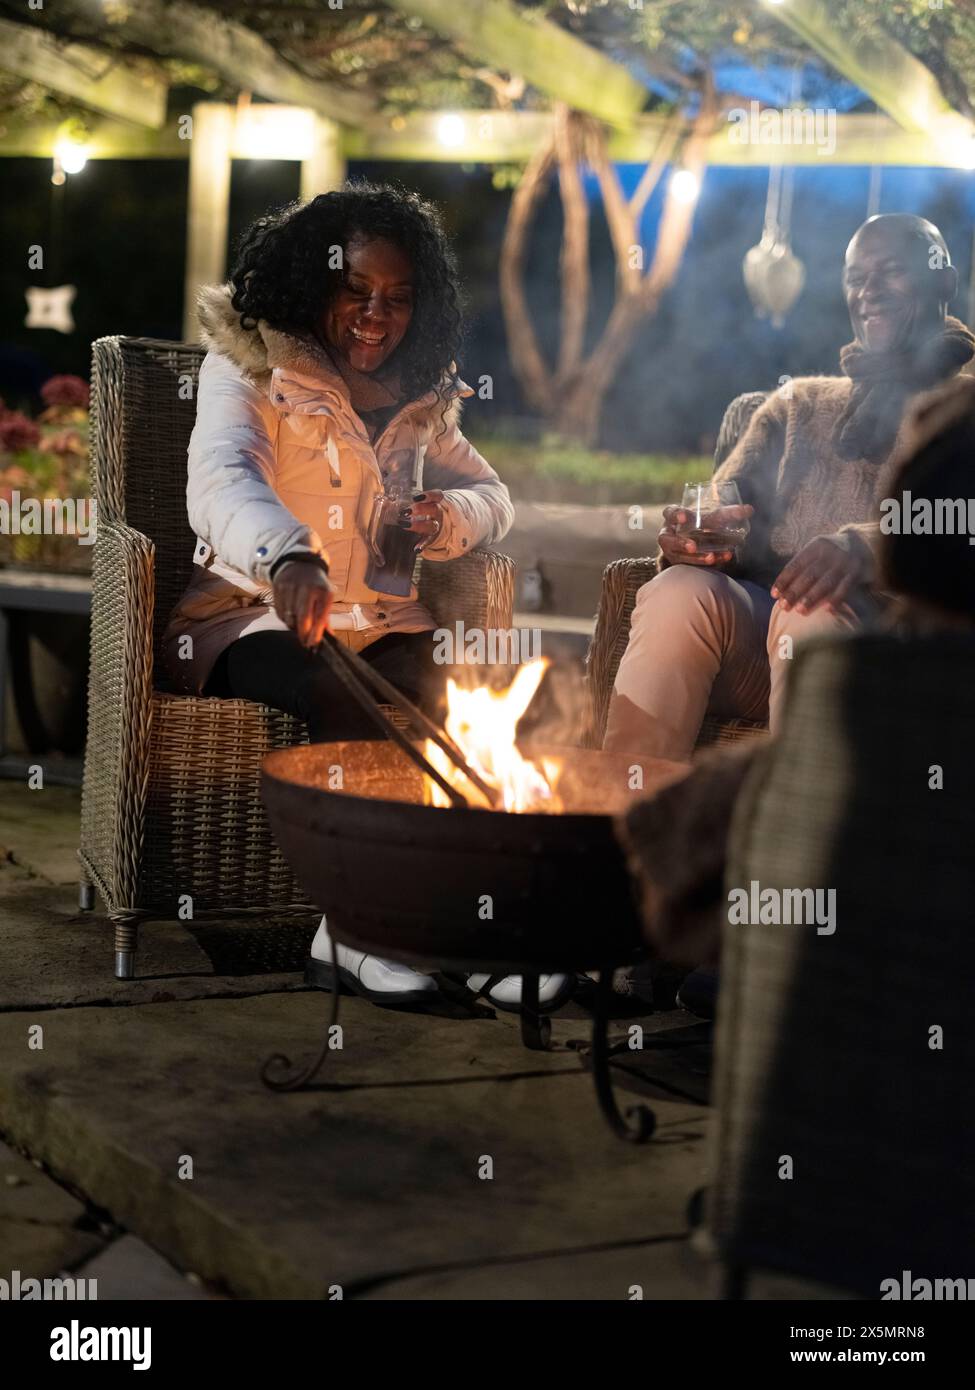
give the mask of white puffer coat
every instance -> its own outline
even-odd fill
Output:
[[[463,382],[448,387],[442,397],[432,390],[401,408],[373,444],[350,401],[346,385],[317,341],[274,330],[262,321],[254,331],[243,330],[226,286],[204,290],[199,301],[204,343],[209,349],[200,371],[196,424],[189,445],[187,500],[189,520],[198,538],[194,559],[199,567],[173,612],[165,636],[167,663],[177,689],[199,694],[220,652],[239,637],[254,631],[286,629],[274,610],[269,570],[283,554],[300,551],[324,554],[336,593],[332,625],[337,635],[358,648],[392,631],[413,632],[434,628],[434,620],[412,591],[409,597],[386,596],[364,582],[369,560],[367,530],[375,498],[397,451],[409,450],[416,489],[443,489],[444,526],[424,552],[425,561],[448,561],[507,534],[515,514],[505,485],[459,430],[460,398],[474,394]]]

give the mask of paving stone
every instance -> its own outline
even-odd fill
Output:
[[[79,876],[77,855],[80,833],[80,788],[52,786],[31,790],[25,780],[0,779],[0,859],[12,854],[16,863],[51,883],[77,885]]]
[[[238,975],[217,974],[211,956],[183,923],[146,921],[140,925],[136,980],[118,982],[113,975],[114,941],[112,925],[102,913],[78,913],[75,889],[50,885],[9,865],[0,871],[0,1011],[113,1003],[124,1005],[213,996],[234,996],[305,989],[302,974],[293,972]],[[207,930],[232,932],[233,923]]]
[[[441,1270],[385,1281],[356,1295],[367,1301],[487,1301],[503,1299],[517,1301],[659,1301],[698,1301],[716,1298],[716,1270],[692,1250],[687,1240],[664,1239],[595,1250],[577,1250],[546,1257],[459,1269]],[[753,1275],[748,1286],[748,1299],[763,1301],[826,1300],[849,1299],[852,1295],[825,1285],[763,1272]]]
[[[85,1205],[55,1182],[45,1172],[0,1141],[0,1278],[8,1280],[15,1269],[24,1278],[44,1278],[75,1267],[79,1262],[100,1250],[106,1242],[97,1229],[91,1229]]]
[[[689,1250],[685,1240],[663,1239],[600,1249],[578,1249],[547,1256],[458,1269],[439,1270],[383,1282],[355,1296],[370,1301],[490,1301],[495,1300],[534,1301],[580,1300],[585,1301],[673,1300],[692,1301],[713,1298],[713,1271]]]
[[[113,1242],[78,1271],[79,1276],[97,1281],[97,1295],[99,1302],[131,1299],[173,1301],[205,1301],[210,1297],[203,1288],[188,1279],[153,1249],[135,1236],[127,1234]]]
[[[344,1050],[329,1053],[321,1088],[301,1094],[270,1094],[258,1080],[258,1065],[274,1050],[302,1059],[317,1046],[324,1016],[322,995],[297,994],[0,1016],[0,1048],[9,1061],[0,1078],[0,1126],[175,1264],[242,1297],[324,1298],[336,1283],[350,1296],[376,1282],[451,1266],[508,1261],[685,1234],[687,1198],[703,1181],[706,1110],[674,1099],[654,1101],[659,1126],[653,1142],[641,1148],[614,1139],[597,1112],[590,1079],[571,1052],[532,1053],[520,1047],[516,1019],[396,1014],[353,999],[343,1004]],[[30,1021],[46,1022],[45,1051],[28,1052],[21,1042]],[[193,1158],[193,1178],[179,1180],[181,1155]],[[556,1029],[578,1035],[581,1026],[572,1020]],[[494,1178],[480,1178],[490,1158]]]

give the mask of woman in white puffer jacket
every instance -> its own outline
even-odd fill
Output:
[[[166,636],[167,662],[178,689],[261,701],[305,719],[313,741],[374,737],[374,727],[333,679],[317,648],[327,627],[415,701],[436,710],[442,669],[433,662],[432,619],[410,582],[417,548],[431,561],[447,561],[504,536],[514,519],[507,488],[459,429],[459,399],[474,394],[455,373],[461,322],[454,260],[434,208],[406,191],[356,184],[262,218],[244,235],[231,282],[201,295],[201,318],[208,352],[200,372],[197,418],[189,449],[188,512],[196,536],[197,572],[172,614]],[[380,1002],[409,1003],[428,999],[437,987],[430,977],[331,944],[323,922],[313,947],[312,977],[329,989],[344,984]],[[376,530],[379,498],[386,524]]]

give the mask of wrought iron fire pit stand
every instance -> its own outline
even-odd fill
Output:
[[[483,794],[493,808],[498,804],[497,793],[469,766],[460,749],[432,720],[368,663],[327,633],[318,649],[346,690],[386,737],[391,738],[413,762],[443,790],[453,806],[469,806],[468,797],[451,785],[424,755],[415,742],[390,719],[380,705],[380,700],[397,708],[417,730],[435,742],[465,778]],[[617,1137],[633,1143],[645,1143],[653,1134],[656,1122],[653,1110],[639,1103],[622,1112],[617,1105],[610,1075],[608,1025],[614,967],[610,964],[598,970],[589,1058],[600,1111]],[[309,1063],[294,1067],[289,1058],[279,1052],[268,1058],[261,1070],[261,1080],[271,1091],[286,1092],[307,1089],[319,1074],[329,1052],[333,1026],[337,1026],[341,999],[333,947],[333,972],[336,986],[320,1051]],[[531,1050],[551,1050],[551,1021],[540,1012],[538,971],[521,971],[522,991],[519,1015],[523,1046]],[[491,978],[479,993],[483,994],[492,986]]]

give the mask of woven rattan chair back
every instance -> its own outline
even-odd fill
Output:
[[[725,889],[818,890],[834,893],[832,919],[780,925],[747,921],[725,929],[713,1086],[718,1112],[708,1224],[723,1260],[732,1268],[763,1267],[796,1273],[879,1299],[881,1280],[908,1271],[930,1279],[969,1273],[975,1237],[975,1170],[966,1115],[973,1063],[970,995],[975,959],[971,791],[975,776],[970,694],[975,678],[975,640],[965,634],[903,640],[886,634],[812,640],[795,656],[779,735],[757,761],[736,803]]]
[[[149,538],[154,545],[155,599],[153,618],[154,670],[162,674],[161,639],[173,607],[189,581],[193,567],[194,536],[188,520],[186,504],[187,448],[195,420],[198,373],[205,351],[201,346],[143,338],[108,337],[93,343],[92,448],[93,482],[100,520],[123,522]]]

